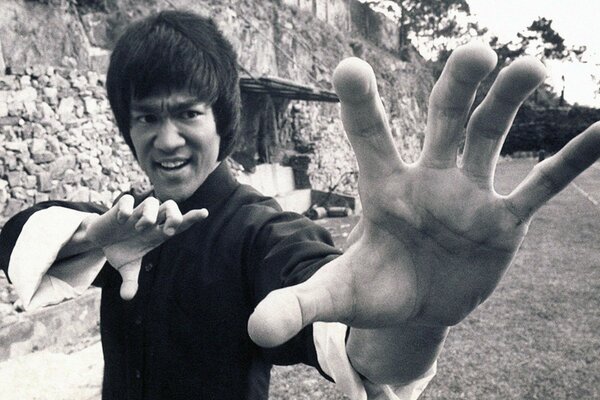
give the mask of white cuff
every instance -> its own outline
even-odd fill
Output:
[[[378,385],[368,382],[363,382],[358,374],[351,365],[346,352],[346,336],[347,326],[340,323],[315,322],[313,326],[313,336],[319,363],[324,372],[334,380],[338,389],[352,400],[416,400],[436,373],[436,362],[427,373],[417,380],[407,385]]]
[[[54,206],[35,213],[27,220],[17,240],[10,257],[8,273],[14,287],[22,302],[24,309],[29,310],[52,304],[56,304],[66,299],[72,298],[83,293],[92,283],[106,261],[104,255],[100,249],[80,254],[55,263],[58,252],[71,238],[81,223],[90,213]]]

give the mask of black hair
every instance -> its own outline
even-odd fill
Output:
[[[169,10],[146,17],[128,26],[118,40],[111,55],[106,81],[108,97],[118,127],[126,142],[135,154],[130,134],[131,99],[140,99],[157,94],[183,90],[212,106],[217,132],[221,139],[218,160],[222,160],[232,152],[238,132],[241,106],[237,67],[237,56],[232,46],[225,38],[212,20],[187,11]]]

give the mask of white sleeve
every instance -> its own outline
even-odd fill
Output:
[[[340,323],[315,322],[313,326],[313,336],[319,363],[324,372],[334,380],[338,389],[352,400],[416,400],[436,373],[436,363],[419,379],[407,385],[378,385],[363,381],[351,365],[346,352],[346,336],[347,326]]]
[[[56,303],[81,295],[91,284],[107,260],[101,250],[90,251],[68,258],[63,261],[55,262],[58,252],[70,239],[88,213],[61,207],[54,206],[34,213],[25,223],[12,251],[8,268],[8,274],[17,293],[23,305],[24,309],[29,310]]]

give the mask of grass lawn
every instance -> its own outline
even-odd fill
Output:
[[[494,294],[461,324],[452,329],[438,363],[438,373],[420,399],[600,399],[600,207],[594,204],[582,193],[600,202],[600,169],[598,163],[539,211],[513,264]],[[314,371],[304,366],[275,367],[270,399],[344,399],[334,388]],[[496,175],[496,190],[506,195],[531,169],[536,162],[529,158],[500,163]]]

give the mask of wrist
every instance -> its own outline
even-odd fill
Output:
[[[351,328],[348,337],[346,346],[347,354],[354,369],[363,377],[376,384],[384,384],[405,385],[414,381],[424,375],[432,366],[440,353],[449,329],[445,327],[433,327],[410,324],[405,324],[392,327],[376,329],[365,329]]]
[[[62,247],[57,255],[57,259],[63,259],[74,255],[83,253],[93,249],[97,249],[101,248],[89,239],[88,230],[89,225],[92,218],[97,218],[98,214],[91,214],[91,215],[83,219],[77,229],[73,234],[68,242]]]

